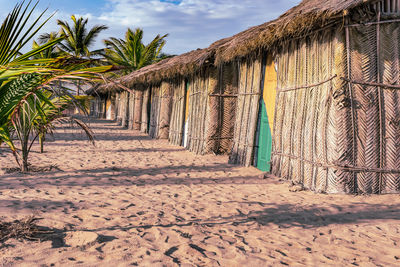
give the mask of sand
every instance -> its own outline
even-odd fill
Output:
[[[30,162],[37,167],[57,166],[49,171],[26,174],[14,173],[0,173],[0,221],[10,221],[32,215],[43,219],[37,224],[47,227],[56,233],[41,242],[10,239],[0,244],[0,266],[231,266],[400,266],[400,195],[362,196],[316,194],[308,191],[292,192],[287,182],[274,178],[261,179],[261,172],[254,168],[246,168],[227,164],[227,157],[211,155],[199,156],[161,140],[152,140],[144,134],[123,129],[111,122],[99,120],[91,122],[97,140],[96,147],[90,145],[76,129],[61,130],[45,145],[46,153],[40,155],[36,144]],[[13,168],[16,164],[3,146],[0,150],[0,168]]]

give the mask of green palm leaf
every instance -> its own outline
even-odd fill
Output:
[[[103,41],[106,46],[104,50],[104,56],[111,64],[124,67],[126,68],[124,73],[139,69],[143,67],[154,63],[158,61],[158,58],[166,42],[165,39],[168,35],[168,34],[162,36],[158,35],[147,45],[144,45],[142,41],[143,37],[143,29],[138,28],[133,31],[129,27],[125,35],[125,39],[111,38]]]

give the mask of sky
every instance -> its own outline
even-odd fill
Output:
[[[181,54],[195,49],[208,47],[212,43],[220,39],[228,37],[254,26],[258,25],[276,18],[290,8],[298,4],[301,0],[40,0],[36,13],[48,8],[47,15],[57,12],[52,19],[45,25],[41,32],[57,31],[59,28],[56,23],[57,19],[69,21],[72,14],[88,18],[90,26],[104,24],[110,27],[101,33],[93,49],[103,48],[102,40],[112,37],[123,38],[128,27],[133,29],[141,27],[144,31],[144,42],[148,43],[158,34],[169,34],[166,45],[163,51],[169,54]],[[0,0],[1,7],[0,15],[2,21],[18,1],[14,0]]]

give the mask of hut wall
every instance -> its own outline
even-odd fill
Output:
[[[111,101],[107,96],[105,99],[105,116],[103,116],[107,119],[109,119],[109,118],[111,114]]]
[[[338,30],[325,31],[310,37],[288,43],[277,56],[278,82],[277,106],[274,128],[272,173],[301,184],[305,187],[319,192],[340,193],[387,193],[400,192],[400,48],[400,24],[387,22],[362,25],[355,23]]]
[[[186,131],[187,131],[185,143],[187,149],[198,154],[204,154],[211,153],[213,148],[210,148],[210,143],[214,141],[209,138],[213,138],[210,123],[213,121],[211,120],[210,92],[216,91],[217,81],[217,73],[216,68],[209,68],[193,76],[188,83],[189,86],[187,100],[187,119]],[[218,113],[217,109],[214,113]]]
[[[133,125],[133,129],[136,130],[140,130],[141,128],[142,115],[143,103],[143,92],[142,88],[139,88],[139,90],[135,90],[134,107]]]
[[[111,103],[110,114],[109,119],[111,120],[115,120],[116,116],[116,111],[115,94],[109,93],[108,96],[109,100],[110,98]]]
[[[241,62],[239,68],[238,94],[236,112],[236,119],[234,125],[235,125],[233,139],[233,147],[230,156],[229,162],[235,164],[239,164],[247,166],[251,165],[254,157],[255,137],[257,127],[258,115],[258,111],[261,89],[261,70],[262,62],[261,57],[256,59],[248,59]]]
[[[337,140],[336,125],[332,91],[335,87],[335,82],[333,78],[336,74],[335,63],[337,45],[341,42],[337,37],[341,34],[332,30],[316,34],[303,39],[289,42],[282,47],[281,51],[277,56],[277,75],[278,83],[273,140],[272,172],[276,175],[304,185],[304,187],[317,191],[337,192],[338,188],[336,184],[337,177],[333,169],[325,167],[336,158]]]
[[[157,86],[153,86],[151,90],[150,103],[150,118],[149,134],[151,138],[158,138],[159,136],[160,122],[160,118],[161,98],[161,85]]]
[[[151,89],[152,88],[148,87],[144,90],[143,95],[143,100],[141,121],[141,126],[140,131],[144,133],[148,133],[149,131],[149,122],[150,118],[149,113],[150,115],[151,102],[150,104],[151,98]]]
[[[96,101],[97,97],[96,97],[90,101],[90,116],[95,116],[96,108]]]
[[[349,118],[350,123],[340,128],[342,134],[347,135],[349,142],[345,143],[343,151],[347,150],[347,154],[340,155],[344,160],[340,165],[352,166],[352,168],[343,168],[339,181],[343,184],[346,191],[361,193],[400,193],[400,80],[400,23],[395,22],[377,24],[349,26],[345,31],[345,56],[346,60],[343,64],[348,73],[346,81],[339,92],[346,90],[346,97],[339,99],[344,107],[343,118]],[[377,22],[385,19],[377,17]],[[379,9],[385,10],[383,4]],[[349,103],[346,99],[354,99]]]
[[[122,92],[117,92],[116,95],[116,121],[119,126],[122,122]]]
[[[185,81],[181,80],[173,84],[173,91],[172,106],[170,126],[169,133],[169,142],[175,145],[181,146],[183,141],[184,128],[185,112]]]
[[[169,136],[170,122],[172,110],[173,86],[168,82],[162,82],[161,87],[160,106],[159,123],[158,138],[163,139],[168,139]]]
[[[106,100],[104,97],[101,97],[99,100],[99,118],[105,118],[105,114]]]
[[[232,150],[234,130],[235,128],[236,112],[236,108],[238,89],[238,77],[239,73],[237,61],[220,65],[217,70],[217,81],[213,85],[209,87],[210,96],[209,105],[210,110],[207,137],[207,143],[205,151],[217,154],[229,154]]]
[[[91,115],[95,117],[100,118],[101,116],[101,111],[103,100],[100,96],[96,96],[94,100],[92,100],[91,104],[94,106],[91,109],[92,114]]]
[[[125,91],[124,90],[121,94],[121,126],[125,128],[129,127],[128,126],[129,110],[129,92]]]
[[[134,126],[134,116],[135,106],[134,108],[135,102],[135,97],[136,93],[135,92],[133,93],[129,92],[128,94],[129,96],[128,113],[128,129],[130,129],[132,130]]]

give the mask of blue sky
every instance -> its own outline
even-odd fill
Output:
[[[164,34],[169,33],[164,51],[171,54],[180,54],[198,48],[205,48],[215,41],[235,34],[248,28],[265,22],[274,19],[290,8],[298,4],[301,0],[166,0],[40,0],[38,12],[49,6],[49,13],[57,11],[55,17],[47,24],[43,30],[45,32],[57,30],[56,19],[68,20],[72,14],[80,15],[89,18],[89,25],[106,24],[109,28],[100,35],[93,49],[102,47],[102,40],[112,36],[122,38],[128,26],[133,29],[139,27],[144,29],[144,38],[147,43],[158,34]],[[2,20],[18,1],[8,0],[0,0],[1,9],[0,14]]]

